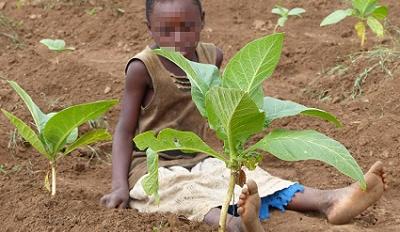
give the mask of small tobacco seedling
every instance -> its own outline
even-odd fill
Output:
[[[81,146],[88,145],[100,141],[111,140],[111,135],[104,129],[92,130],[78,138],[78,127],[89,120],[94,120],[107,111],[118,102],[115,100],[110,100],[100,101],[72,106],[65,109],[59,112],[44,114],[34,102],[31,98],[16,82],[8,81],[8,82],[21,98],[30,112],[34,121],[36,132],[28,125],[8,111],[1,109],[3,113],[17,129],[19,134],[39,152],[49,160],[51,171],[51,194],[53,197],[56,193],[56,165],[57,161],[77,148]],[[50,181],[47,173],[45,180],[45,185],[50,191]]]
[[[358,21],[355,25],[355,29],[357,34],[361,41],[361,47],[363,47],[365,43],[366,37],[366,24],[377,36],[382,37],[384,34],[384,28],[379,20],[383,20],[387,17],[388,13],[388,8],[385,6],[379,6],[377,0],[352,0],[352,8],[347,9],[343,10],[337,10],[329,15],[321,22],[320,27],[338,23],[347,17],[350,16],[357,18]]]
[[[92,16],[96,15],[97,11],[97,9],[98,8],[94,7],[93,8],[85,10],[85,11],[88,15]]]
[[[75,48],[73,47],[66,47],[66,44],[64,40],[56,39],[57,40],[47,39],[43,39],[39,42],[41,43],[46,46],[47,46],[49,50],[60,52],[62,52],[68,50],[75,50]]]
[[[290,16],[296,16],[301,17],[301,13],[302,14],[306,12],[303,8],[296,8],[290,9],[290,10],[284,7],[282,7],[278,5],[276,5],[275,8],[273,8],[271,12],[280,16],[274,29],[274,32],[276,32],[279,26],[280,27],[284,27],[285,24],[289,17]]]
[[[219,225],[219,231],[225,231],[226,225],[227,210],[233,194],[235,183],[243,184],[245,180],[244,166],[250,170],[254,170],[262,158],[261,150],[286,161],[294,161],[314,159],[330,164],[344,174],[360,182],[361,187],[365,190],[366,184],[361,169],[345,147],[338,142],[314,130],[296,131],[281,129],[275,129],[253,145],[247,146],[249,139],[255,139],[254,135],[269,127],[272,121],[278,119],[289,116],[299,115],[318,117],[333,123],[337,126],[341,126],[340,122],[331,114],[322,110],[307,107],[290,101],[286,101],[264,96],[262,82],[272,75],[280,59],[284,34],[274,34],[256,40],[248,44],[237,53],[228,63],[221,78],[218,68],[213,65],[196,63],[188,60],[179,53],[163,49],[155,50],[156,54],[166,57],[180,67],[187,75],[191,83],[191,90],[192,98],[202,116],[206,118],[210,126],[216,133],[217,137],[223,141],[224,147],[223,152],[218,152],[209,146],[197,135],[192,132],[185,132],[167,128],[161,131],[157,135],[152,131],[148,131],[135,136],[134,141],[137,147],[142,150],[146,150],[147,158],[148,173],[141,183],[147,195],[153,195],[158,202],[158,153],[173,150],[180,150],[186,153],[203,153],[224,161],[230,172],[230,178],[226,197],[222,207]]]

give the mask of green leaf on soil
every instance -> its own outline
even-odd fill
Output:
[[[64,40],[56,39],[55,40],[49,39],[43,39],[39,42],[41,43],[46,46],[47,46],[49,50],[61,52],[67,50],[75,50],[75,48],[71,47],[67,47],[66,49],[65,45],[66,45]]]

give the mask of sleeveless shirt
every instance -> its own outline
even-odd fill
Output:
[[[145,49],[130,59],[126,67],[125,72],[132,61],[139,60],[145,65],[152,82],[154,93],[150,101],[146,106],[141,108],[136,134],[151,130],[155,131],[156,134],[163,129],[169,128],[186,131],[192,131],[204,139],[208,133],[208,126],[206,120],[201,116],[192,100],[191,91],[191,86],[189,80],[186,76],[177,76],[167,70],[161,62],[158,56],[152,52],[151,47],[146,47]],[[184,155],[180,154],[170,155],[172,154],[159,153],[159,167],[168,167],[177,165],[190,168],[208,156],[204,154],[196,154]],[[132,155],[132,161],[130,166],[129,179],[129,187],[132,188],[140,177],[147,173],[146,154],[142,151],[134,151]],[[200,63],[211,64],[216,65],[216,48],[213,44],[205,43],[199,43],[196,50],[197,55]]]

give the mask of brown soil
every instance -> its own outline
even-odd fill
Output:
[[[386,64],[392,71],[392,78],[379,68],[372,70],[362,85],[362,94],[355,99],[351,98],[352,86],[358,75],[376,62],[364,56],[353,66],[347,56],[360,51],[357,39],[352,31],[353,21],[349,19],[339,25],[325,28],[318,27],[321,19],[332,11],[345,6],[341,1],[316,0],[312,1],[282,1],[282,5],[291,7],[298,6],[305,8],[308,12],[301,18],[290,19],[283,30],[286,34],[286,42],[280,65],[272,78],[265,83],[265,90],[268,95],[284,98],[333,112],[342,120],[345,127],[338,129],[327,123],[314,119],[296,117],[283,120],[273,125],[291,128],[314,128],[340,141],[350,150],[364,170],[377,160],[383,160],[391,179],[390,188],[378,203],[354,219],[349,225],[333,226],[317,215],[288,212],[284,214],[274,212],[272,218],[263,224],[268,231],[376,231],[395,231],[400,229],[400,187],[399,160],[400,146],[399,59],[392,60]],[[43,110],[52,111],[71,104],[108,98],[120,98],[124,83],[123,71],[126,60],[150,42],[144,22],[144,0],[107,1],[103,0],[27,0],[18,8],[15,0],[0,0],[0,14],[13,21],[7,26],[0,23],[0,77],[15,80],[25,88]],[[7,174],[0,170],[0,217],[3,231],[160,231],[197,231],[211,231],[216,229],[203,224],[188,222],[173,215],[159,214],[144,215],[132,210],[110,210],[100,207],[98,203],[101,196],[110,190],[111,166],[109,158],[110,144],[105,144],[99,157],[92,157],[87,151],[75,152],[60,162],[58,168],[58,197],[51,199],[43,187],[44,177],[48,167],[47,161],[31,148],[19,142],[9,144],[13,129],[6,119],[1,115],[0,163]],[[203,40],[215,43],[224,50],[225,58],[229,58],[248,41],[272,32],[277,17],[269,13],[275,1],[255,0],[251,1],[237,0],[203,0],[208,22],[203,34]],[[262,165],[271,172],[282,177],[299,181],[306,185],[325,189],[347,186],[352,181],[333,169],[318,162],[286,163],[267,157]],[[21,101],[3,80],[0,86],[0,107],[8,110],[25,119],[30,119]],[[76,52],[52,53],[38,42],[43,38],[63,38],[68,45],[76,47]],[[381,1],[391,7],[391,25],[399,25],[400,21],[397,14],[400,10],[398,0]],[[111,131],[115,127],[119,110],[117,106],[107,116]],[[371,36],[366,47],[372,51],[373,44],[392,45],[390,38],[380,41]],[[98,6],[96,15],[90,15],[84,11]],[[341,64],[348,69],[331,69]],[[18,40],[12,41],[9,35]],[[259,20],[266,24],[260,25]]]

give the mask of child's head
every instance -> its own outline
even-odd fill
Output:
[[[196,47],[200,39],[200,33],[203,26],[204,16],[200,0],[146,0],[146,14],[149,30],[156,44],[161,47],[174,47],[180,52],[185,55],[195,52]]]

